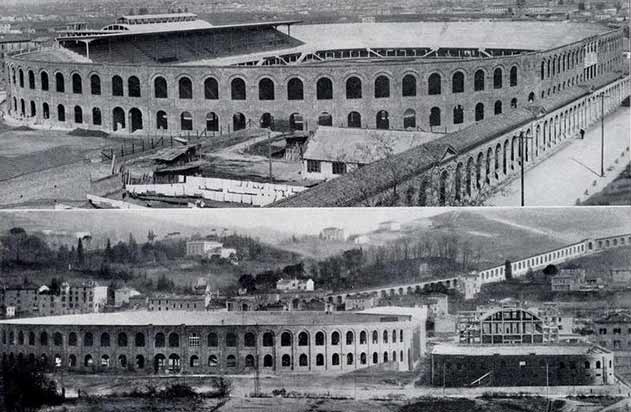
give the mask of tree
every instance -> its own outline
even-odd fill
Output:
[[[148,240],[151,244],[153,242],[156,237],[155,232],[154,234],[153,230],[149,230],[147,237]]]
[[[111,262],[113,258],[113,253],[110,240],[108,237],[104,253],[104,260],[108,262]]]
[[[43,405],[60,405],[63,401],[63,396],[57,395],[57,387],[55,382],[46,378],[41,369],[36,367],[34,363],[21,360],[3,360],[2,365],[3,396],[4,410],[11,412],[19,412],[40,410]]]
[[[77,262],[79,266],[83,265],[85,257],[83,248],[82,239],[80,238],[78,239],[77,250]]]
[[[245,289],[249,292],[256,290],[256,282],[254,277],[250,274],[244,274],[242,275],[241,275],[238,281],[240,286],[240,288]]]
[[[129,235],[128,245],[129,257],[129,261],[132,263],[136,263],[138,260],[138,246],[131,232]]]
[[[156,286],[156,290],[164,292],[171,292],[175,289],[175,285],[173,281],[168,278],[167,278],[165,274],[163,274],[158,280]]]

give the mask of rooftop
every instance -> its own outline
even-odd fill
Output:
[[[185,325],[192,326],[254,325],[321,325],[389,322],[410,320],[409,316],[393,314],[371,314],[308,312],[229,312],[153,311],[131,311],[129,312],[101,313],[25,318],[0,321],[0,325],[5,324],[13,325],[76,326],[142,326],[146,325],[161,326]]]
[[[599,346],[586,344],[566,345],[555,344],[545,345],[530,345],[526,344],[518,345],[471,345],[448,343],[441,343],[433,347],[431,354],[436,355],[469,356],[491,356],[495,355],[504,356],[516,356],[539,355],[557,356],[568,355],[583,355],[595,353],[609,353],[609,351]]]

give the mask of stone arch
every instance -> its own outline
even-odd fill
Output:
[[[429,95],[440,95],[442,91],[442,84],[441,86],[442,79],[440,74],[438,73],[432,73],[428,78],[427,84],[428,90],[427,88],[428,94]]]
[[[304,100],[304,88],[303,81],[297,77],[293,77],[288,80],[287,84],[287,88],[288,100]]]
[[[218,81],[213,77],[209,77],[204,80],[204,96],[206,100],[219,100],[219,88]]]
[[[374,98],[390,98],[390,78],[383,74],[376,77],[374,83]]]
[[[357,76],[352,76],[347,79],[345,83],[346,93],[346,99],[362,99],[362,80]]]
[[[113,124],[112,130],[116,131],[120,129],[125,129],[126,127],[126,123],[125,114],[124,110],[120,107],[115,107],[113,110],[112,114],[112,118]]]
[[[141,87],[139,78],[136,76],[130,76],[128,79],[128,96],[131,97],[141,97]]]
[[[327,77],[320,77],[316,83],[316,96],[317,100],[329,100],[333,99],[333,83],[331,79]]]
[[[129,110],[130,126],[130,132],[133,133],[138,130],[142,130],[143,128],[143,116],[141,111],[137,108],[133,108]]]
[[[464,92],[465,84],[465,75],[463,71],[459,70],[455,72],[454,72],[452,76],[452,93],[454,94],[459,93],[463,93]]]
[[[168,98],[168,87],[167,80],[162,76],[156,76],[153,81],[154,85],[154,97],[157,98]]]
[[[417,95],[417,77],[412,74],[406,74],[402,80],[402,97],[412,97]]]
[[[268,77],[263,77],[265,78],[260,79],[258,84],[259,94],[259,100],[264,101],[270,101],[275,100],[275,85],[272,79]]]
[[[179,99],[193,99],[193,92],[192,81],[190,77],[183,75],[178,80],[178,95]]]

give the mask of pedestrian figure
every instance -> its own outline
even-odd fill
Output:
[[[580,134],[582,140],[583,138],[584,140],[585,130],[581,128],[580,130]]]

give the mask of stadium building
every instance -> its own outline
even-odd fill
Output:
[[[29,359],[50,367],[63,368],[70,371],[101,372],[107,371],[122,372],[126,370],[148,373],[174,372],[179,373],[254,373],[257,367],[261,373],[274,374],[297,373],[341,373],[371,366],[410,371],[424,353],[425,334],[425,320],[413,315],[310,312],[248,312],[246,317],[242,313],[224,312],[190,312],[174,311],[162,312],[134,311],[127,312],[57,316],[7,320],[0,322],[1,337],[0,350],[4,359]]]
[[[32,123],[65,128],[85,128],[130,133],[158,134],[205,130],[222,134],[252,126],[313,130],[319,125],[384,129],[416,129],[443,133],[457,131],[471,124],[553,99],[590,81],[608,79],[613,74],[622,71],[622,31],[586,24],[527,22],[438,22],[361,24],[298,25],[296,20],[215,26],[187,13],[176,14],[124,16],[100,30],[71,30],[60,33],[55,47],[8,57],[10,116]]]

